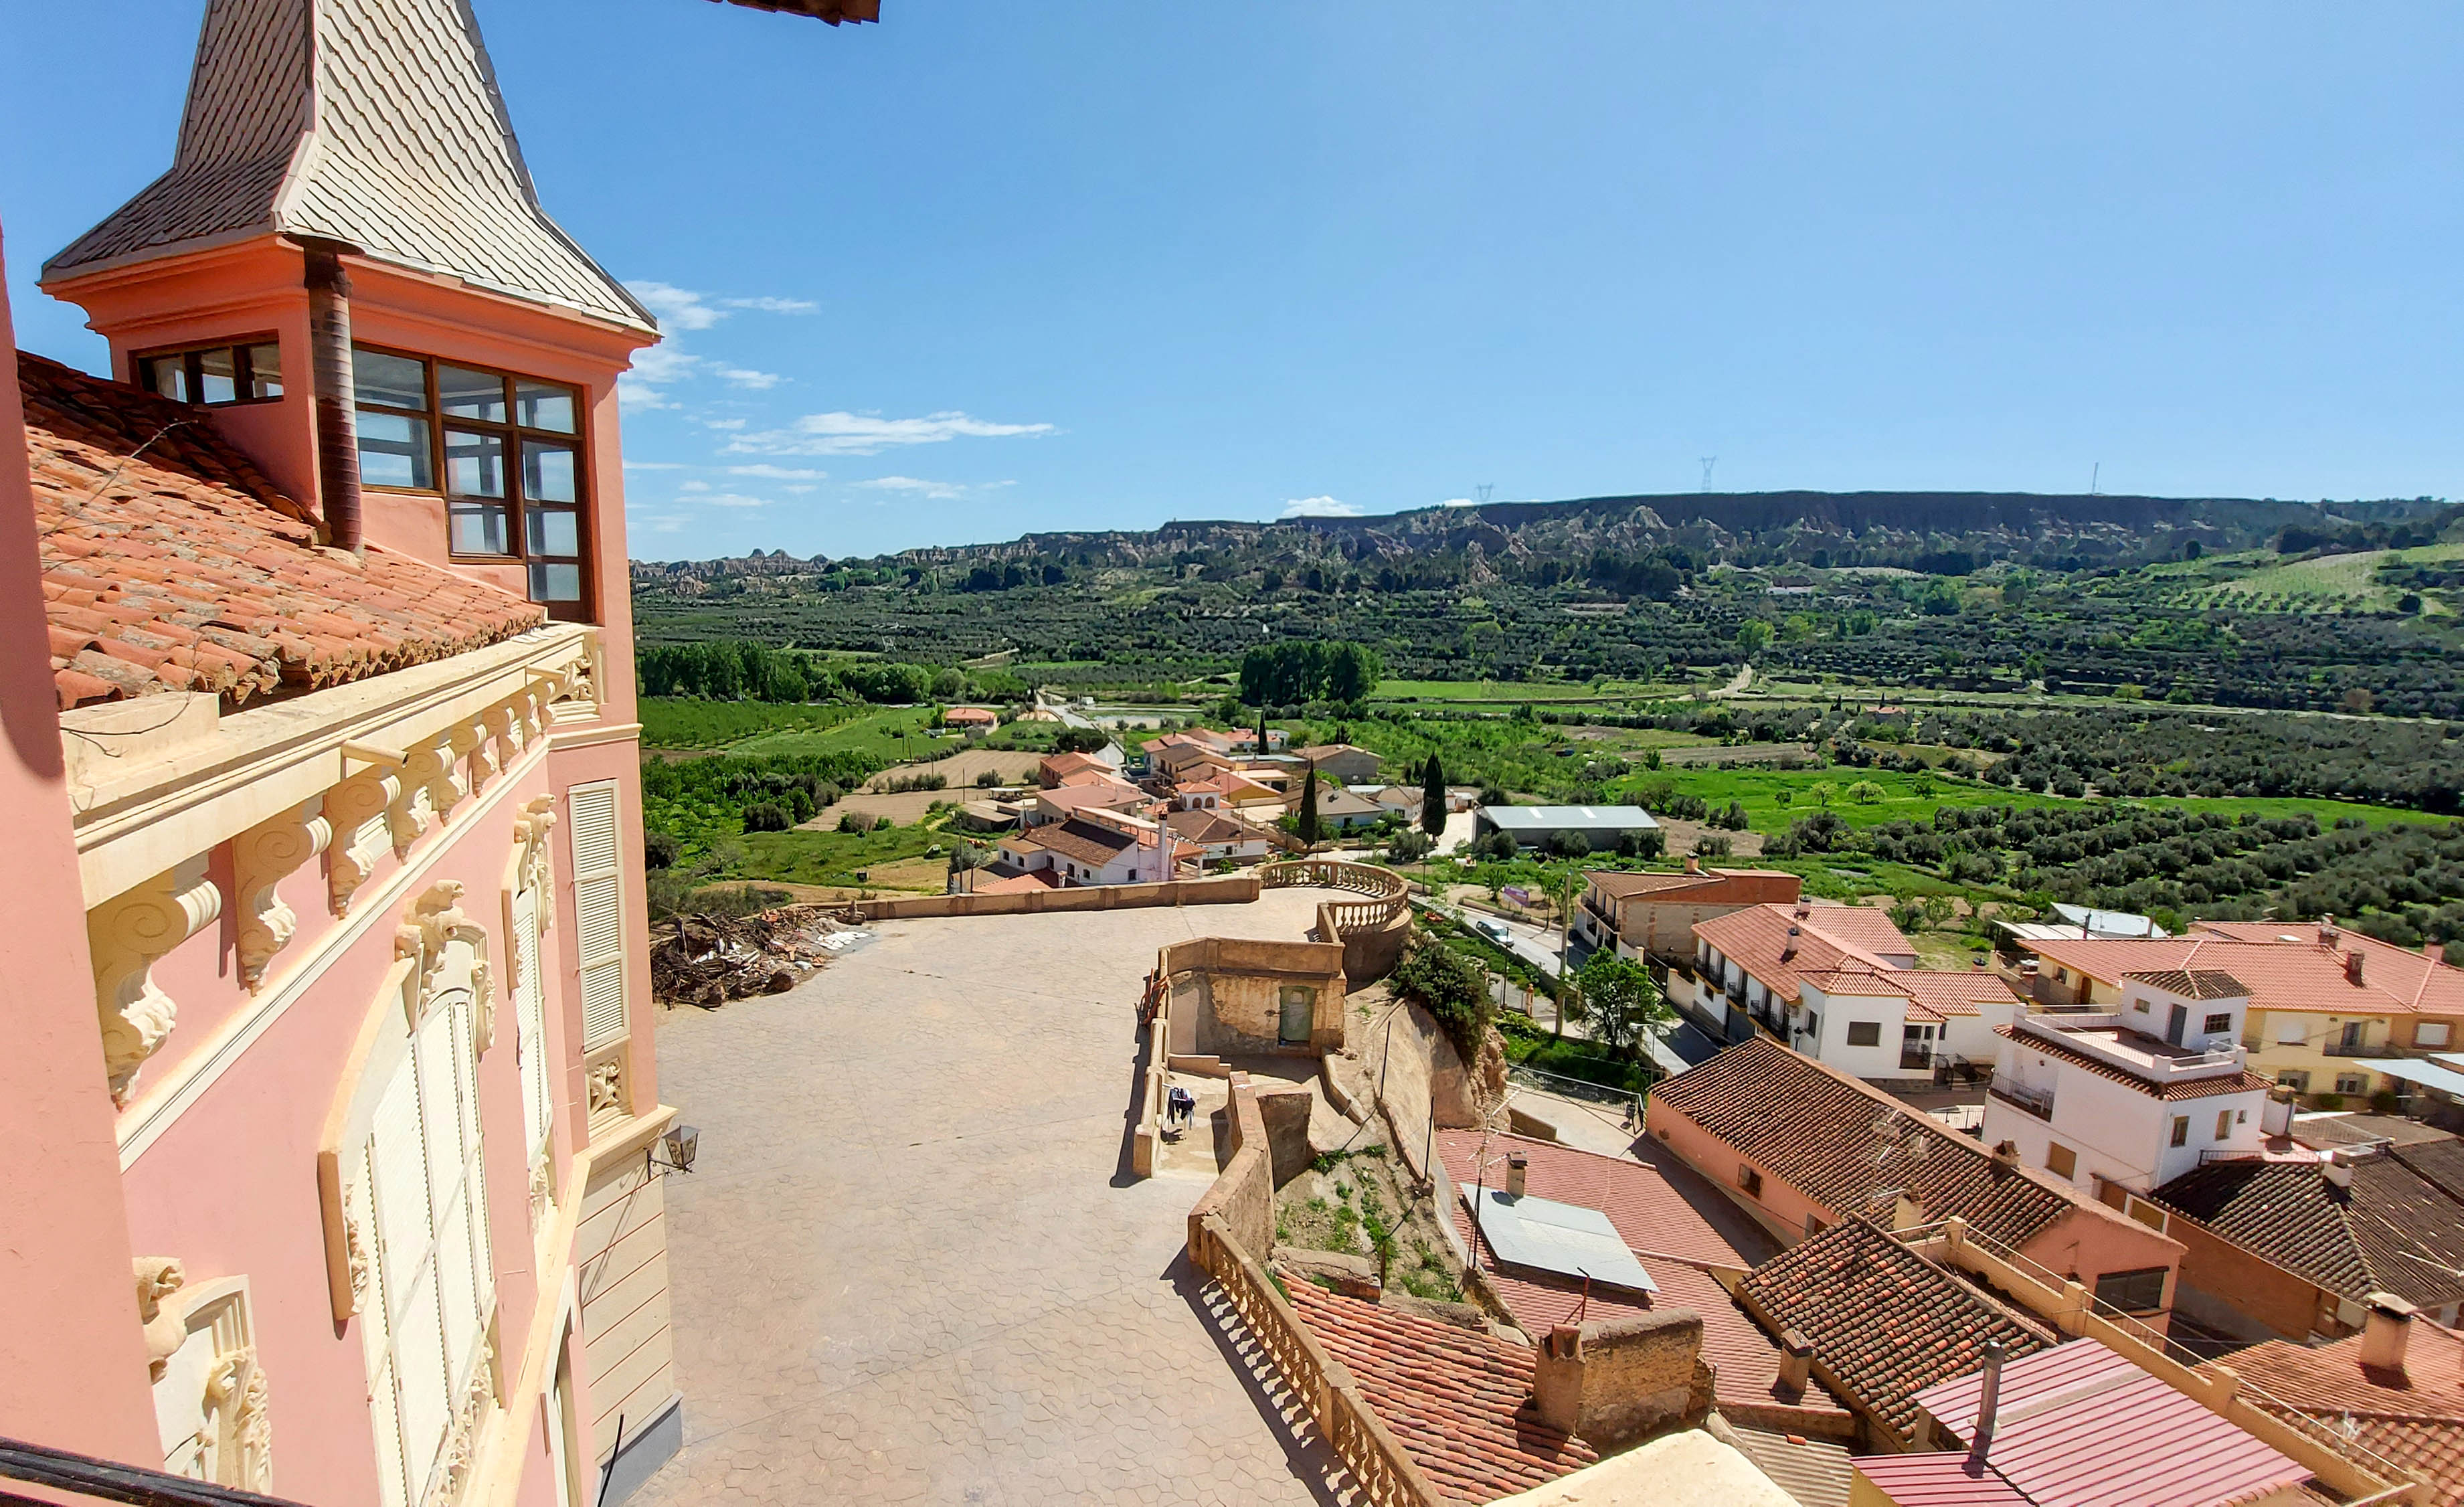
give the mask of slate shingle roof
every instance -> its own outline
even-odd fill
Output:
[[[1326,1291],[1308,1282],[1287,1283],[1293,1306],[1308,1328],[1353,1377],[1377,1416],[1440,1491],[1467,1502],[1481,1503],[1545,1484],[1598,1459],[1593,1447],[1544,1424],[1525,1406],[1533,1379],[1533,1350],[1487,1336]]]
[[[1741,1299],[1775,1328],[1796,1330],[1813,1345],[1815,1359],[1851,1398],[1905,1438],[1911,1438],[1918,1412],[1914,1393],[1982,1367],[1986,1342],[1998,1338],[2013,1360],[2046,1347],[2052,1339],[1991,1300],[1951,1272],[1926,1260],[1867,1220],[1848,1219],[1798,1244],[1747,1275],[1739,1289]]]
[[[479,648],[543,623],[539,606],[413,557],[371,545],[357,568],[318,548],[306,510],[285,495],[216,431],[203,411],[20,351],[18,363],[55,675],[61,709],[169,690],[218,692],[231,708],[280,689],[316,689]]]
[[[1888,1202],[1888,1190],[1905,1189],[1930,1222],[1958,1214],[1980,1234],[2015,1249],[2074,1210],[2119,1219],[2082,1196],[2025,1168],[1997,1165],[1981,1144],[1945,1128],[1881,1091],[1761,1037],[1735,1045],[1654,1088],[1650,1103],[1691,1120],[1767,1171],[1843,1218],[1872,1212]],[[1881,1141],[1873,1127],[1887,1118],[1900,1151],[1878,1162]],[[1925,1147],[1923,1157],[1908,1154],[1911,1138]]]
[[[2464,1299],[2464,1281],[2448,1269],[2464,1266],[2464,1203],[2433,1178],[2453,1174],[2453,1154],[2433,1147],[2430,1176],[2409,1164],[2418,1147],[2399,1147],[2354,1161],[2350,1189],[2336,1188],[2320,1163],[2232,1160],[2209,1163],[2157,1189],[2152,1197],[2233,1243],[2336,1294],[2358,1300],[2382,1289],[2431,1308]]]

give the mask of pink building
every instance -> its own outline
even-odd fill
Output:
[[[650,1025],[616,379],[657,326],[539,207],[467,8],[453,0],[210,0],[171,169],[44,267],[43,289],[84,309],[111,347],[112,382],[11,355],[0,381],[0,712],[6,715],[10,986],[0,1114],[11,1135],[0,1296],[14,1364],[0,1368],[0,1433],[319,1504],[592,1503],[619,1497],[675,1448],[682,1423],[669,1340],[662,1175],[691,1150],[659,1096]]]

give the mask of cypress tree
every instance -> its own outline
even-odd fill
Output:
[[[1313,844],[1319,840],[1319,825],[1317,786],[1318,782],[1314,767],[1310,766],[1303,773],[1304,783],[1297,819],[1298,835],[1305,843]]]
[[[1262,703],[1258,709],[1257,738],[1257,754],[1262,757],[1270,752],[1268,742],[1267,708]]]
[[[1446,791],[1445,776],[1439,754],[1434,749],[1425,765],[1422,786],[1422,805],[1419,820],[1420,829],[1434,839],[1442,834],[1446,819]]]

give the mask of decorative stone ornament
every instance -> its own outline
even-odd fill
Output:
[[[222,914],[223,894],[209,877],[207,856],[199,855],[88,912],[89,938],[108,1083],[116,1106],[127,1106],[141,1067],[167,1038],[176,1021],[176,1003],[150,980],[154,963]]]
[[[157,1256],[134,1257],[133,1266],[138,1311],[145,1342],[150,1376],[159,1381],[170,1357],[178,1351],[187,1339],[187,1330],[179,1306],[170,1300],[186,1281],[183,1264],[175,1258]]]
[[[329,900],[336,916],[347,916],[352,895],[372,876],[376,864],[392,847],[388,812],[401,797],[401,780],[394,771],[372,768],[345,779],[325,794],[323,815],[339,841],[328,863]]]
[[[327,848],[336,829],[319,809],[320,802],[313,801],[252,828],[233,841],[235,889],[239,901],[238,952],[244,985],[253,992],[261,986],[270,962],[297,934],[300,918],[276,891],[277,882]]]

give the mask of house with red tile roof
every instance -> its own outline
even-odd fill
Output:
[[[2023,1161],[2102,1197],[2107,1187],[2143,1193],[2216,1157],[2258,1156],[2264,1147],[2270,1081],[2248,1070],[2242,1037],[2248,986],[2219,971],[2131,972],[2112,1010],[2009,1013],[1995,1029],[2001,1040],[1982,1121],[1985,1145],[2013,1144]]]
[[[999,716],[991,708],[954,706],[945,709],[940,719],[943,726],[975,732],[989,732],[998,726]]]
[[[1990,970],[1938,971],[1917,969],[1914,946],[1879,908],[1798,902],[1792,905],[1759,904],[1739,907],[1692,926],[1695,945],[1692,970],[1672,972],[1668,997],[1699,1019],[1716,1022],[1726,1036],[1742,1037],[1757,1024],[1799,1051],[1866,1079],[1881,1081],[1925,1080],[1941,1065],[1988,1063],[1995,1057],[1993,1030],[2018,1003],[2010,982]]]
[[[1592,947],[1614,946],[1622,957],[1683,961],[1695,955],[1696,944],[1692,929],[1696,924],[1756,904],[1794,905],[1801,897],[1801,878],[1779,870],[1704,868],[1696,858],[1686,857],[1683,872],[1594,871],[1587,873],[1581,907],[1573,919],[1574,931]]]
[[[1090,775],[1116,779],[1120,774],[1117,766],[1093,754],[1072,752],[1049,755],[1040,760],[1038,767],[1039,783],[1045,788],[1057,788],[1073,776]]]
[[[1852,1434],[1852,1417],[1837,1398],[1798,1378],[1783,1381],[1789,1365],[1778,1337],[1761,1327],[1730,1296],[1729,1285],[1778,1250],[1776,1241],[1664,1147],[1644,1141],[1631,1157],[1607,1156],[1545,1140],[1472,1129],[1439,1129],[1436,1147],[1450,1182],[1460,1191],[1508,1186],[1518,1172],[1529,1195],[1600,1212],[1659,1286],[1652,1296],[1603,1288],[1588,1291],[1581,1280],[1500,1260],[1459,1198],[1450,1212],[1459,1236],[1486,1284],[1528,1335],[1542,1335],[1580,1315],[1607,1318],[1678,1305],[1697,1313],[1703,1321],[1702,1356],[1715,1368],[1717,1407],[1731,1423],[1827,1438]]]
[[[1118,779],[1089,773],[1071,776],[1074,782],[1040,791],[1021,814],[1026,827],[1061,821],[1089,811],[1113,811],[1146,815],[1157,805],[1154,797],[1139,787]]]
[[[2395,1086],[2393,1080],[2365,1066],[2367,1060],[2446,1049],[2464,1015],[2464,972],[2444,960],[2378,942],[2322,921],[2316,924],[2200,922],[2184,936],[2167,939],[2032,939],[2014,944],[2032,956],[2033,970],[2023,962],[2016,980],[2041,1004],[2058,1007],[2109,1005],[2119,999],[2127,973],[2211,971],[2229,974],[2250,987],[2243,1030],[2252,1070],[2315,1099],[2331,1094],[2350,1098]]]
[[[2242,1350],[2202,1368],[2213,1374],[2228,1367],[2250,1386],[2250,1401],[2289,1419],[2325,1423],[2349,1435],[2352,1446],[2431,1486],[2423,1500],[2444,1507],[2464,1507],[2464,1333],[2413,1314],[2409,1306],[2393,1299],[2368,1304],[2363,1330],[2336,1343],[2316,1346],[2278,1340]]]
[[[1278,833],[1233,817],[1207,810],[1191,809],[1176,811],[1164,818],[1164,824],[1173,835],[1195,851],[1200,862],[1211,865],[1220,863],[1249,863],[1263,862],[1279,848]]]
[[[1051,872],[1063,885],[1089,885],[1156,883],[1177,877],[1181,863],[1195,857],[1194,851],[1156,821],[1108,811],[1089,810],[1001,838],[992,866],[998,877]]]
[[[2316,1501],[2302,1489],[2315,1478],[2311,1470],[2102,1343],[2084,1340],[2001,1360],[1916,1392],[1922,1452],[1869,1456],[1854,1462],[1867,1499],[1906,1507],[2009,1502],[2014,1507],[2241,1507],[2252,1503]]]
[[[1989,1149],[1844,1072],[1796,1053],[1766,1037],[1735,1045],[1655,1087],[1645,1105],[1647,1133],[1725,1191],[1783,1242],[1793,1242],[1849,1218],[1870,1218],[1901,1230],[1960,1216],[1979,1234],[2163,1327],[2181,1244],[2018,1161],[2014,1148]]]
[[[453,0],[219,0],[207,7],[168,168],[43,266],[42,291],[77,307],[103,343],[99,375],[14,351],[0,292],[1,698],[15,756],[0,772],[11,842],[10,1051],[0,1054],[0,1119],[25,1147],[11,1174],[0,1418],[11,1437],[310,1503],[545,1502],[588,1477],[617,1501],[677,1447],[683,1406],[670,1326],[662,1164],[691,1160],[660,1088],[647,944],[641,782],[617,385],[657,321],[543,211],[470,8]]]

